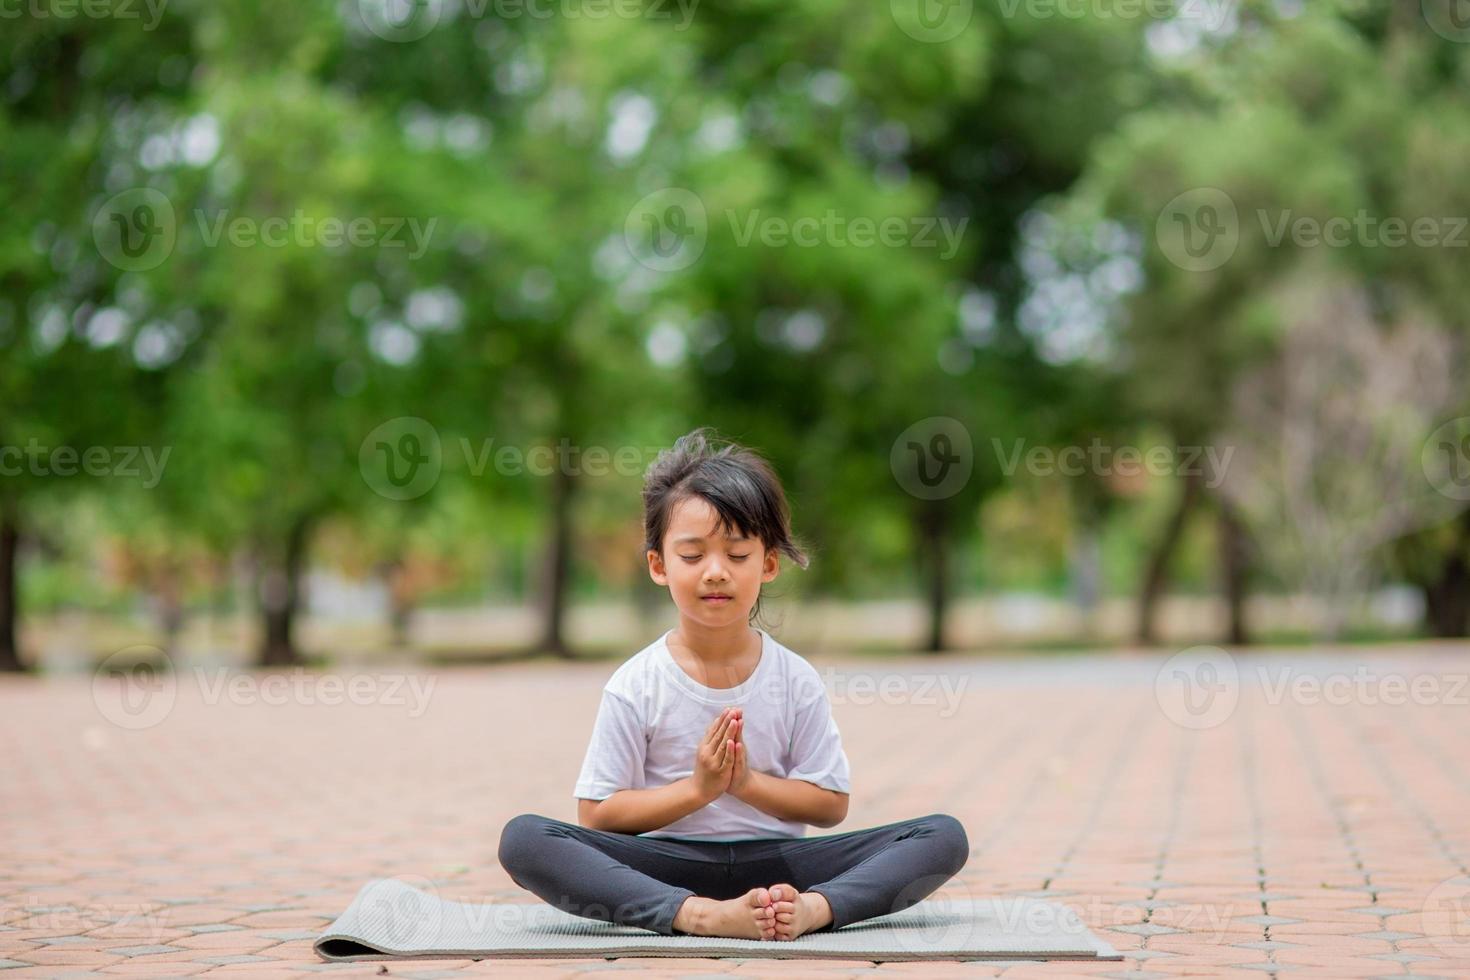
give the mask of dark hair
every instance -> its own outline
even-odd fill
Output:
[[[708,427],[700,427],[677,439],[671,448],[662,451],[646,471],[643,491],[645,548],[663,554],[663,542],[673,511],[679,502],[694,497],[702,498],[718,513],[718,529],[759,538],[767,550],[782,553],[803,569],[810,563],[805,551],[794,541],[790,529],[788,502],[779,479],[768,462],[757,452],[716,436]],[[759,617],[760,598],[750,614],[753,621]]]

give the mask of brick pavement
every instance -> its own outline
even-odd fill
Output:
[[[760,960],[426,961],[388,965],[390,975],[415,979],[490,973],[548,977],[617,969],[667,976],[904,974],[930,976],[1334,976],[1470,976],[1469,649],[1430,645],[1309,652],[1146,654],[810,658],[824,674],[853,769],[850,818],[835,833],[933,812],[952,812],[967,826],[973,850],[968,867],[932,899],[1022,895],[1046,896],[1075,908],[1095,931],[1127,954],[1123,963],[804,963]],[[185,665],[147,700],[119,701],[116,682],[80,676],[0,679],[0,725],[8,750],[0,790],[0,980],[34,976],[380,976],[380,964],[321,964],[310,942],[371,877],[427,877],[443,897],[464,901],[532,901],[495,864],[500,826],[525,811],[575,820],[571,790],[609,664],[532,664],[414,673],[416,694],[393,666],[368,671],[355,693],[330,674],[223,677]]]

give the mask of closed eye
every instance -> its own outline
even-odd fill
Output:
[[[742,561],[749,557],[749,554],[737,555],[731,554],[729,557],[733,560]]]

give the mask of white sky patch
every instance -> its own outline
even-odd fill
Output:
[[[650,359],[660,367],[673,368],[683,361],[687,351],[687,339],[683,331],[671,321],[663,320],[655,324],[649,332],[645,342],[645,347]]]
[[[185,343],[182,333],[175,325],[166,321],[152,321],[143,325],[136,334],[133,345],[133,355],[136,362],[144,368],[153,369],[160,368],[176,360],[182,351]]]
[[[696,145],[706,153],[715,154],[733,149],[741,143],[743,135],[740,123],[736,116],[730,113],[721,113],[704,120],[695,135]]]
[[[475,116],[465,113],[459,113],[452,116],[442,124],[442,138],[445,145],[458,155],[469,156],[483,151],[488,147],[493,131],[489,123]]]
[[[419,338],[410,330],[401,324],[393,321],[378,321],[371,326],[369,334],[369,345],[372,351],[385,362],[399,366],[409,363],[417,355],[420,344]]]
[[[220,149],[221,141],[219,123],[213,115],[204,113],[192,117],[184,124],[180,136],[182,161],[192,167],[202,167],[212,162]]]
[[[961,294],[958,304],[958,314],[961,333],[968,342],[977,346],[982,346],[992,341],[995,337],[997,305],[994,296],[971,286]]]
[[[809,94],[814,101],[829,106],[837,106],[845,100],[851,87],[847,78],[839,72],[829,69],[824,69],[812,73],[807,84]]]
[[[610,109],[612,118],[607,131],[605,146],[608,153],[615,161],[622,162],[629,160],[642,152],[657,120],[658,114],[653,102],[646,97],[638,94],[621,94],[613,98]]]
[[[442,286],[429,289],[417,290],[409,295],[405,309],[405,318],[410,326],[419,331],[432,332],[452,332],[459,329],[463,321],[464,304],[452,289]]]
[[[1119,223],[1105,220],[1088,225],[1064,223],[1045,211],[1033,211],[1024,216],[1020,224],[1023,246],[1018,260],[1030,285],[1016,317],[1019,328],[1035,342],[1038,352],[1047,362],[1060,364],[1084,359],[1099,360],[1112,356],[1116,341],[1109,328],[1112,318],[1120,310],[1122,297],[1142,287],[1144,279],[1138,237]]]
[[[122,340],[132,321],[126,312],[117,307],[105,307],[94,314],[88,321],[85,328],[87,342],[94,348],[105,348],[113,346]]]
[[[810,351],[820,344],[826,334],[826,322],[820,314],[810,310],[802,310],[795,313],[785,321],[782,330],[782,337],[787,346],[796,351],[803,352]]]
[[[65,341],[68,333],[68,322],[66,314],[57,305],[52,305],[34,322],[32,339],[33,349],[39,354],[47,354],[53,351]]]

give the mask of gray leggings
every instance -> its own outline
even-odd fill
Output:
[[[696,895],[725,901],[754,889],[782,883],[824,895],[835,917],[827,930],[910,907],[928,896],[961,870],[970,855],[965,828],[952,815],[935,814],[862,830],[816,837],[751,839],[728,842],[642,836],[594,830],[529,812],[509,820],[501,835],[498,860],[515,883],[569,914],[674,935],[673,921],[684,900]]]

